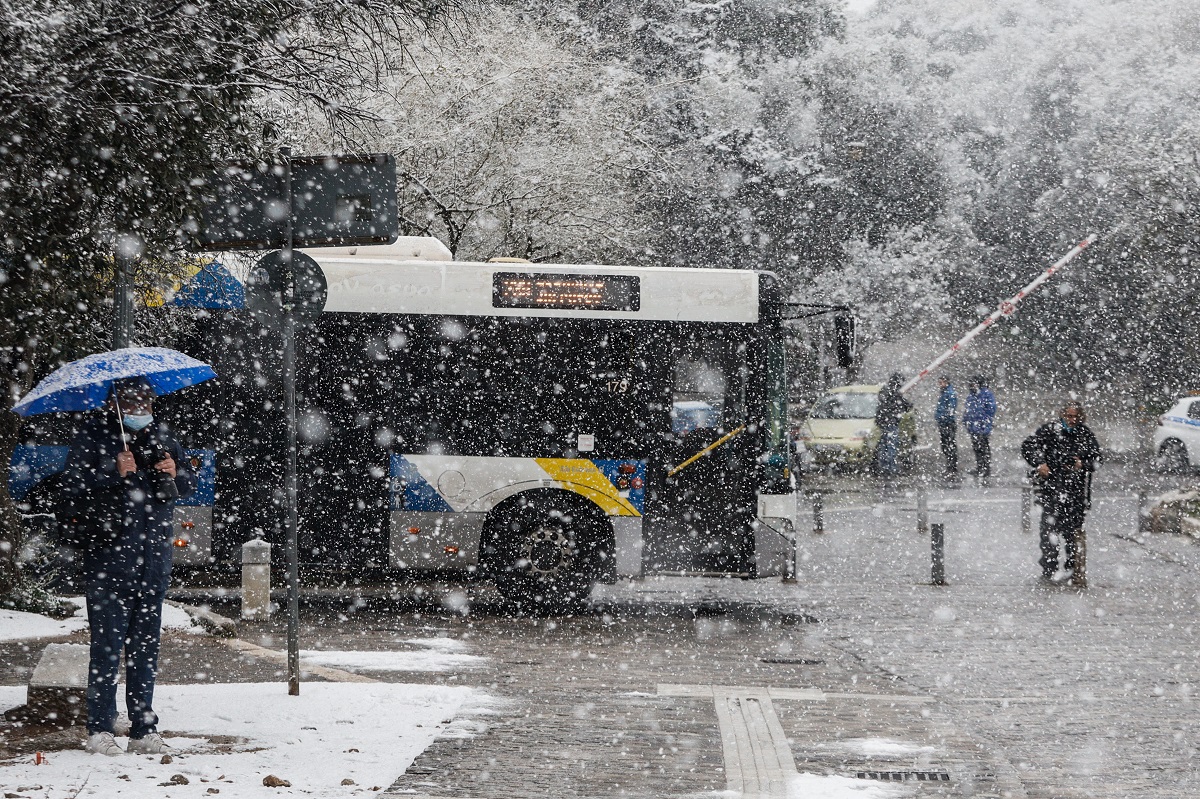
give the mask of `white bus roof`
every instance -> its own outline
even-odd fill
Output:
[[[407,245],[399,253],[395,247],[362,247],[351,249],[312,249],[305,252],[319,263],[329,284],[325,312],[479,316],[515,316],[752,323],[759,321],[759,273],[750,270],[517,263],[487,263],[438,260],[413,260]],[[517,307],[495,307],[493,299],[494,274],[629,276],[638,278],[638,310],[571,310]]]

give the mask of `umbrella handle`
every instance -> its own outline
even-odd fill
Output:
[[[123,426],[123,414],[115,391],[113,394],[113,401],[117,411],[118,425],[118,434],[124,448],[124,451],[128,452],[129,450],[128,443],[124,435]]]

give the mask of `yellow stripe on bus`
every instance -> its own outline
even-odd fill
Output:
[[[564,489],[575,492],[597,504],[606,514],[614,516],[637,516],[641,515],[627,499],[621,497],[615,487],[593,462],[585,459],[538,458],[536,462],[552,479],[560,483]]]

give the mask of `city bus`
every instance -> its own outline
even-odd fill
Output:
[[[303,571],[340,573],[357,579],[432,575],[491,580],[509,600],[560,606],[584,598],[594,582],[652,574],[728,575],[748,578],[780,575],[790,565],[795,532],[796,485],[789,461],[783,297],[776,276],[762,270],[454,261],[437,239],[401,239],[394,245],[306,251],[318,263],[328,290],[323,309],[296,333],[300,556]],[[220,377],[180,395],[165,411],[187,446],[215,452],[216,472],[210,525],[193,523],[190,538],[210,565],[236,564],[241,545],[256,536],[282,544],[281,486],[285,451],[279,332],[245,307],[208,301],[189,333],[173,345],[212,364]],[[245,305],[252,305],[254,281],[247,281]]]

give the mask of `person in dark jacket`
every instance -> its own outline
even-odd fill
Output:
[[[162,606],[170,575],[173,545],[172,524],[175,499],[190,495],[198,485],[196,476],[179,443],[152,418],[154,391],[143,379],[118,381],[103,412],[85,422],[72,444],[64,473],[64,486],[86,498],[89,510],[81,523],[92,525],[82,560],[91,641],[87,699],[87,751],[113,756],[122,752],[114,739],[117,677],[124,649],[126,703],[131,726],[128,752],[157,753],[166,751],[152,706],[159,652]]]
[[[958,401],[956,390],[948,377],[942,376],[939,380],[940,393],[935,410],[935,420],[939,433],[941,449],[945,464],[945,477],[947,481],[958,480],[958,451],[956,434],[957,424],[956,416]]]
[[[901,417],[912,409],[911,403],[901,394],[900,389],[903,383],[903,376],[895,372],[879,391],[875,422],[881,433],[878,452],[879,473],[886,476],[893,476],[898,473],[897,458],[899,439],[899,426]]]
[[[981,485],[986,485],[990,477],[991,463],[990,436],[992,432],[997,408],[995,396],[988,386],[983,376],[975,376],[968,382],[968,394],[964,403],[963,423],[970,438],[976,461],[975,473]]]
[[[1028,464],[1035,469],[1043,508],[1040,530],[1041,567],[1043,578],[1053,579],[1058,572],[1059,544],[1065,549],[1064,573],[1073,573],[1077,564],[1078,535],[1082,529],[1085,515],[1090,506],[1090,492],[1091,476],[1101,455],[1097,439],[1085,423],[1086,415],[1080,402],[1069,402],[1062,409],[1058,420],[1044,424],[1022,443],[1021,454]]]

